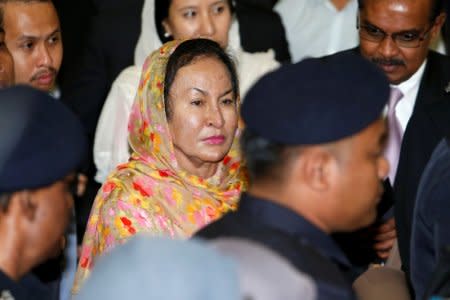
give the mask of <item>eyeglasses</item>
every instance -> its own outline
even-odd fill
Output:
[[[424,32],[422,33],[414,31],[408,31],[389,34],[378,28],[374,26],[370,25],[360,25],[358,21],[357,26],[359,33],[360,38],[366,40],[379,43],[383,41],[386,37],[391,37],[394,42],[400,47],[405,48],[415,48],[419,47],[421,42],[427,37],[434,25],[434,23]]]

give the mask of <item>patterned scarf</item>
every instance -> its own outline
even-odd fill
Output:
[[[212,177],[206,179],[188,173],[180,168],[175,158],[164,107],[164,85],[166,65],[171,54],[180,42],[173,40],[152,53],[144,63],[139,87],[129,120],[129,143],[133,152],[129,162],[118,166],[110,175],[99,191],[93,205],[82,246],[82,252],[73,290],[76,294],[83,281],[87,278],[97,256],[123,242],[138,232],[145,232],[151,235],[175,238],[188,238],[204,226],[221,217],[224,213],[236,209],[240,193],[247,187],[247,178],[244,170],[241,166],[241,158],[238,141],[242,126],[240,121],[232,146],[225,158],[220,162],[216,172]]]

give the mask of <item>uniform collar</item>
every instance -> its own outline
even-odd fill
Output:
[[[33,298],[46,299],[50,296],[50,292],[47,287],[40,282],[37,278],[30,274],[23,276],[19,281],[15,281],[3,272],[0,269],[0,300],[4,296],[6,300],[8,295],[15,299],[29,299]]]
[[[272,228],[291,234],[304,243],[309,244],[324,256],[332,260],[345,267],[351,267],[350,263],[348,259],[330,236],[300,215],[287,208],[277,204],[272,201],[254,196],[247,193],[242,193],[238,211],[245,214],[250,218],[263,223]]]

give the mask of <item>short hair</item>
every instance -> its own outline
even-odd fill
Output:
[[[250,182],[255,182],[268,179],[279,181],[283,178],[284,171],[289,162],[292,155],[289,155],[293,149],[300,149],[300,146],[293,147],[291,146],[271,141],[263,137],[249,129],[245,128],[240,139],[240,144],[243,155],[245,159],[250,178]]]
[[[164,36],[165,32],[165,28],[161,25],[164,19],[168,18],[169,10],[172,0],[155,0],[154,15],[155,24],[159,38],[163,44],[164,43],[167,42],[173,39],[173,37],[166,37]],[[234,7],[233,2],[232,0],[227,0],[230,10],[232,13],[234,11]]]
[[[53,1],[51,0],[0,0],[0,25],[3,30],[4,26],[4,13],[3,6],[8,3],[12,3],[16,2],[23,3],[35,3],[33,2],[41,3],[45,3],[49,2],[53,4]]]
[[[193,39],[191,40],[187,40],[181,43],[175,50],[169,58],[166,68],[166,72],[164,84],[164,103],[166,116],[168,120],[171,118],[170,98],[169,96],[171,88],[177,72],[182,67],[192,64],[198,59],[207,57],[214,58],[224,64],[228,72],[232,87],[233,97],[237,98],[239,94],[238,78],[234,63],[231,57],[222,49],[218,43],[208,39]]]
[[[0,211],[5,212],[6,212],[8,208],[12,197],[12,193],[1,193],[0,196]]]
[[[428,0],[433,2],[432,3],[430,14],[430,21],[434,21],[444,10],[443,0]],[[358,7],[360,11],[364,6],[365,1],[368,1],[366,0],[358,0]],[[447,1],[449,0],[445,0]]]

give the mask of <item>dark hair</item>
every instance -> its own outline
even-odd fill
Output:
[[[247,128],[245,128],[240,139],[240,144],[243,155],[245,159],[250,178],[250,182],[256,182],[260,180],[268,179],[278,181],[283,178],[283,171],[286,165],[287,166],[291,156],[290,154],[295,147],[293,147],[275,142],[269,140],[263,137]],[[296,148],[300,149],[300,147],[296,147]]]
[[[164,84],[164,101],[166,116],[169,121],[171,114],[169,93],[177,72],[182,67],[192,64],[198,59],[208,57],[215,58],[224,64],[228,72],[232,86],[233,96],[238,97],[239,90],[237,74],[234,63],[230,56],[222,49],[218,43],[208,39],[191,39],[183,42],[178,46],[169,58],[166,68],[166,72]]]
[[[4,212],[8,209],[12,195],[11,193],[3,193],[1,194],[0,195],[0,211]]]
[[[432,3],[430,14],[430,21],[433,22],[444,10],[443,0],[429,0],[433,2]],[[358,7],[360,11],[364,6],[364,4],[366,0],[358,0]],[[445,0],[447,1],[449,0]]]
[[[159,37],[162,43],[164,43],[173,39],[173,37],[166,37],[164,36],[165,30],[162,24],[163,20],[164,20],[169,17],[168,16],[169,12],[169,8],[172,2],[172,0],[155,0],[154,18],[157,31]],[[230,10],[232,13],[234,11],[234,7],[233,2],[232,0],[227,0]]]

